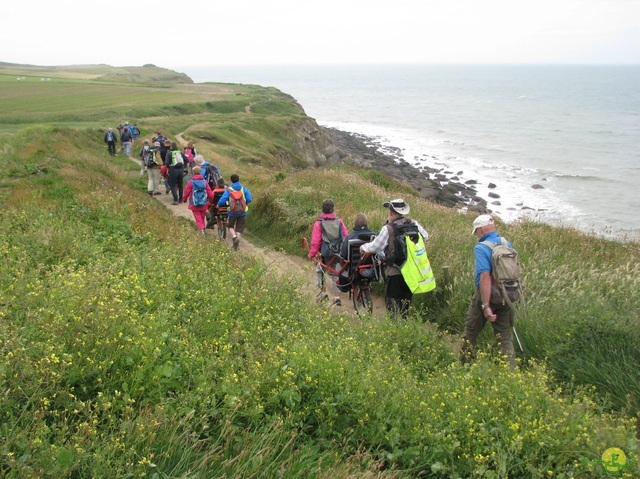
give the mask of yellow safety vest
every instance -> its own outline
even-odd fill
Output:
[[[422,236],[419,234],[418,243],[414,243],[408,236],[405,238],[407,249],[407,260],[400,270],[403,277],[407,285],[413,294],[425,293],[433,290],[436,286],[436,282],[426,251]]]

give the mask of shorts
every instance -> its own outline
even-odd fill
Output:
[[[232,228],[233,229],[238,233],[243,233],[245,228],[246,220],[246,216],[235,217],[233,216],[229,216],[228,219],[228,228]]]

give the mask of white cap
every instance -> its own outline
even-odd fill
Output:
[[[490,215],[485,214],[477,217],[473,222],[473,227],[472,234],[475,234],[476,230],[479,228],[493,224],[494,224],[494,220],[493,219]]]

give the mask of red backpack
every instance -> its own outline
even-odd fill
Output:
[[[189,148],[185,148],[184,153],[184,154],[190,164],[191,163],[194,161],[193,149]]]
[[[242,187],[240,190],[236,190],[232,189],[229,190],[229,212],[234,215],[243,215],[246,211],[247,207],[244,192]]]

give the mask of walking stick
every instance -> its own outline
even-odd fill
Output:
[[[514,335],[516,339],[520,349],[523,354],[524,352],[524,350],[518,335],[516,330],[514,325],[514,327],[512,327]]]

